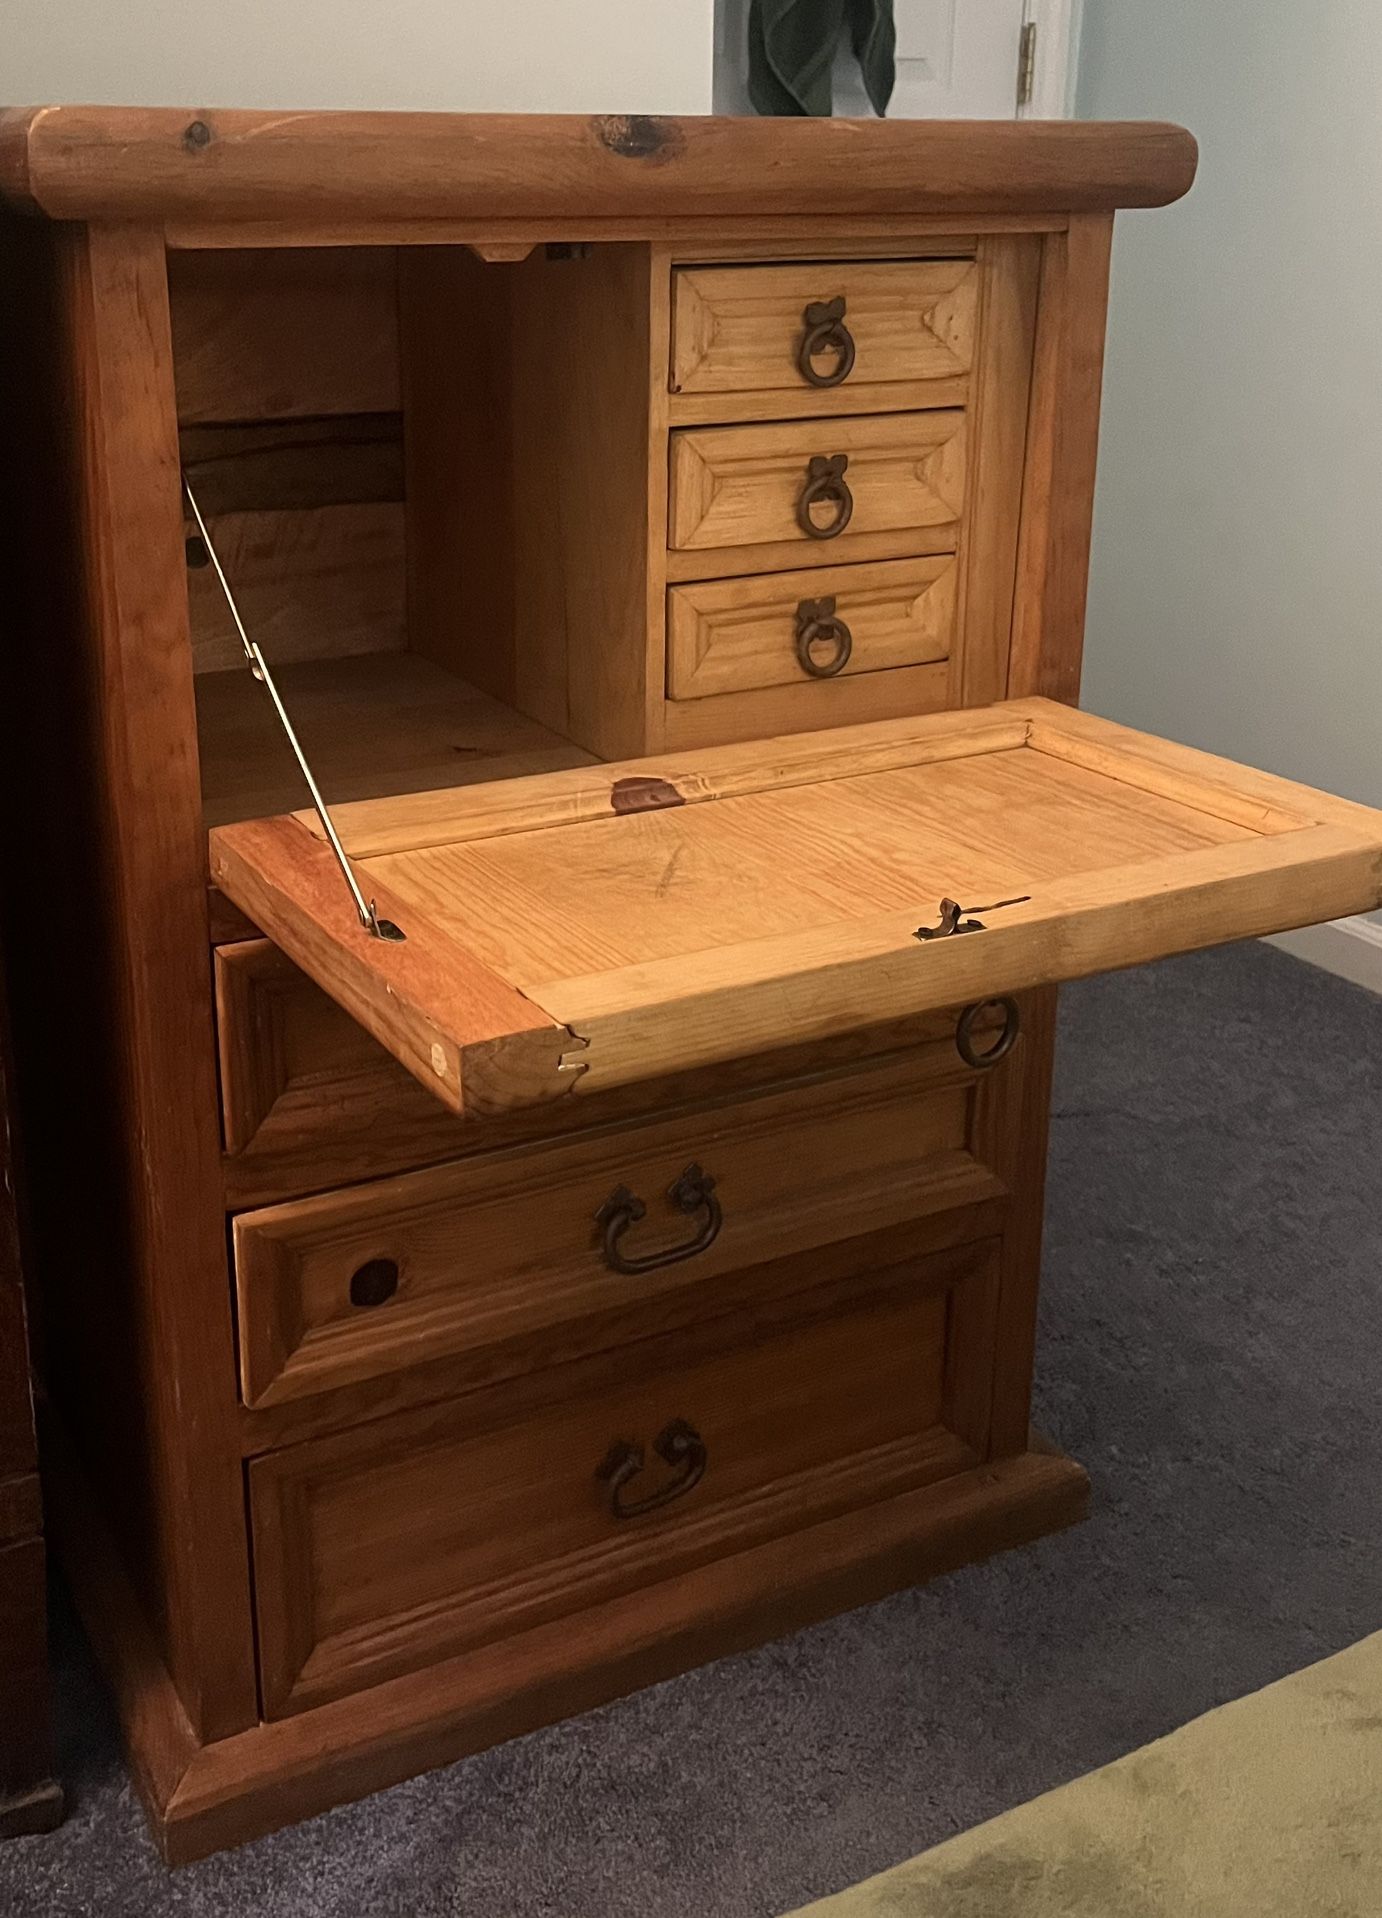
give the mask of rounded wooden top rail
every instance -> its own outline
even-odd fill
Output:
[[[1197,145],[1185,130],[1162,123],[895,121],[309,112],[51,106],[0,113],[0,194],[19,207],[63,220],[310,221],[576,218],[665,221],[743,216],[905,216],[942,213],[1067,213],[1165,204],[1187,191],[1195,172]]]

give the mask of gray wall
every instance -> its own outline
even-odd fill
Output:
[[[1189,197],[1171,209],[1118,216],[1088,631],[1085,705],[1109,716],[1382,805],[1382,7],[1377,0],[1085,0],[1077,109],[1083,117],[1165,118],[1185,123],[1201,141],[1200,175]]]
[[[711,109],[713,0],[425,0],[220,0],[200,8],[175,0],[0,0],[0,93],[7,104],[81,103],[243,107],[698,113]]]

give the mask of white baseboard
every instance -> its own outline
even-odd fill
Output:
[[[1270,936],[1267,941],[1298,958],[1382,995],[1382,925],[1361,915]]]

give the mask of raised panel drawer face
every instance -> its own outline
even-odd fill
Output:
[[[974,1074],[948,1039],[867,1068],[625,1130],[602,1131],[563,1143],[496,1153],[240,1215],[234,1222],[242,1380],[246,1403],[259,1407],[446,1357],[473,1353],[486,1375],[506,1369],[492,1348],[507,1347],[517,1369],[540,1336],[549,1359],[601,1348],[708,1310],[697,1294],[728,1274],[1003,1193],[1001,1181],[981,1160],[988,1135],[980,1087],[997,1087],[1017,1061]]]
[[[661,755],[655,758],[340,807],[336,820],[367,892],[407,936],[401,944],[370,937],[358,924],[324,840],[302,816],[252,821],[211,832],[213,881],[453,1111],[489,1115],[709,1067],[1225,941],[1373,909],[1382,903],[1382,813],[1037,699]]]
[[[251,939],[219,946],[213,956],[218,1033],[226,1198],[230,1210],[318,1187],[347,1184],[474,1149],[472,1131],[442,1109],[434,1097],[398,1064],[395,1058],[268,940]]]
[[[692,394],[792,391],[844,393],[852,386],[945,380],[967,373],[972,363],[978,274],[973,259],[686,267],[674,272],[670,391]]]
[[[266,1712],[279,1716],[603,1601],[965,1468],[984,1456],[990,1414],[997,1263],[992,1244],[945,1254],[795,1303],[774,1323],[724,1322],[672,1363],[629,1360],[602,1390],[548,1404],[508,1423],[475,1429],[479,1414],[464,1399],[392,1417],[260,1458],[249,1467],[258,1621]]]
[[[688,584],[675,587],[668,594],[668,690],[673,699],[684,700],[928,664],[937,667],[937,693],[943,688],[954,635],[957,569],[953,554]]]
[[[669,545],[675,550],[722,549],[780,542],[818,545],[829,538],[845,559],[851,539],[864,535],[920,531],[958,525],[963,509],[965,482],[965,414],[953,409],[681,430],[671,435]]]

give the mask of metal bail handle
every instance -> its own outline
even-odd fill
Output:
[[[667,1201],[686,1217],[704,1213],[698,1232],[690,1239],[666,1249],[639,1255],[625,1253],[621,1243],[630,1228],[646,1218],[647,1204],[626,1186],[620,1185],[596,1212],[595,1219],[602,1230],[601,1248],[608,1269],[626,1275],[638,1275],[686,1261],[707,1249],[716,1239],[723,1225],[723,1211],[715,1190],[716,1180],[694,1162],[668,1187]]]
[[[656,1489],[642,1498],[626,1498],[625,1491],[645,1468],[644,1447],[628,1441],[616,1441],[597,1470],[596,1479],[604,1485],[610,1515],[619,1521],[637,1518],[659,1510],[692,1490],[704,1475],[708,1462],[708,1449],[696,1428],[683,1418],[673,1418],[652,1441],[655,1454],[674,1471],[672,1476]]]

